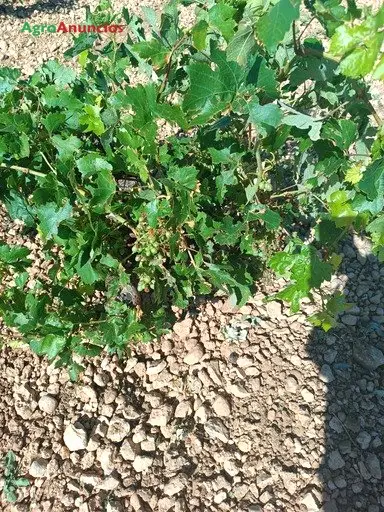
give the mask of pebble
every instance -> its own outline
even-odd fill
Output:
[[[202,346],[201,344],[197,344],[184,358],[184,362],[189,365],[194,365],[200,363],[204,355],[204,351]]]
[[[220,491],[220,492],[216,494],[214,498],[214,502],[215,504],[219,504],[226,500],[227,496],[227,493],[224,491]]]
[[[354,326],[356,325],[358,321],[358,317],[356,315],[346,314],[347,315],[343,315],[341,319],[344,324],[348,326]]]
[[[372,453],[367,453],[367,457],[365,462],[367,469],[372,476],[372,477],[378,479],[376,480],[381,480],[382,476],[380,461],[376,454]]]
[[[331,383],[335,378],[332,371],[331,367],[328,364],[324,364],[321,368],[319,377],[320,379],[321,380],[326,383]]]
[[[118,417],[113,417],[110,422],[106,436],[109,440],[116,443],[121,442],[129,434],[130,430],[130,424],[125,419]]]
[[[289,375],[285,380],[285,389],[290,393],[296,393],[298,388],[298,381],[296,377],[292,375]]]
[[[304,495],[304,496],[301,501],[302,504],[307,508],[307,512],[316,512],[320,510],[319,505],[316,498],[315,497],[312,493],[313,492],[309,492]]]
[[[226,444],[229,440],[228,436],[229,436],[228,430],[221,421],[217,418],[212,418],[204,424],[204,429],[208,436],[214,439],[218,439]]]
[[[313,392],[307,388],[303,388],[301,392],[301,394],[303,398],[307,403],[311,403],[315,400],[315,396]]]
[[[53,414],[55,411],[58,405],[58,400],[54,397],[50,395],[43,395],[39,400],[38,405],[39,409],[47,414]]]
[[[46,476],[48,464],[48,460],[46,460],[42,458],[38,458],[38,459],[33,460],[30,466],[29,471],[30,475],[35,478],[42,478]]]
[[[65,444],[70,451],[77,451],[85,449],[87,446],[88,439],[87,434],[83,426],[78,422],[74,423],[76,424],[71,424],[67,426],[64,432],[63,438]]]
[[[152,409],[148,422],[150,425],[155,426],[163,427],[167,425],[171,417],[172,410],[171,406],[165,405],[164,405],[160,408]]]
[[[249,397],[250,394],[246,390],[244,387],[238,384],[233,384],[228,387],[228,392],[238,398],[245,398]]]
[[[331,451],[328,457],[328,465],[331,470],[335,470],[343,468],[345,466],[345,462],[340,453],[339,450],[334,450],[332,451]]]
[[[353,356],[356,362],[362,366],[366,369],[370,371],[374,371],[380,366],[384,364],[384,355],[382,351],[375,346],[357,342],[353,344]]]
[[[170,496],[177,494],[183,490],[186,486],[188,482],[187,476],[183,474],[179,474],[169,480],[167,484],[165,484],[164,489],[163,491],[165,495]]]
[[[136,472],[143,472],[150,468],[154,461],[153,457],[152,457],[148,455],[138,455],[134,460],[132,465],[133,467]]]
[[[372,439],[370,434],[368,432],[364,431],[360,432],[356,439],[362,450],[364,450],[368,448]]]
[[[216,415],[222,417],[226,417],[230,416],[231,412],[230,404],[229,403],[223,396],[219,395],[220,396],[217,396],[212,405],[212,407]]]

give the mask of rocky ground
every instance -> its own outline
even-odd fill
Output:
[[[327,334],[312,329],[305,317],[313,311],[309,304],[303,314],[293,316],[278,302],[264,304],[263,298],[279,284],[270,282],[251,302],[237,312],[223,299],[198,305],[159,342],[135,348],[124,363],[108,356],[89,362],[79,383],[71,384],[65,370],[56,369],[23,349],[3,348],[0,354],[0,457],[13,449],[20,464],[20,473],[28,476],[31,486],[18,490],[19,502],[12,506],[1,500],[0,510],[20,512],[178,511],[317,512],[384,512],[384,371],[384,267],[377,264],[366,241],[354,236],[343,248],[345,257],[339,275],[331,285],[344,290],[354,307],[342,317],[342,327]],[[58,55],[72,43],[66,35],[44,35],[37,38],[18,32],[26,19],[35,24],[84,19],[83,2],[40,3],[41,11],[28,0],[20,11],[14,1],[0,16],[4,29],[0,37],[0,65],[20,65],[26,75],[50,55]],[[3,238],[17,236],[17,226],[2,225]]]
[[[368,244],[355,236],[354,245],[346,244],[342,273],[333,282],[333,287],[344,288],[350,301],[356,304],[342,319],[344,326],[328,334],[315,331],[307,324],[306,315],[313,311],[309,304],[304,314],[292,316],[279,302],[264,303],[262,291],[247,305],[236,312],[224,299],[200,304],[175,326],[174,332],[159,342],[135,348],[128,360],[122,362],[107,356],[89,363],[79,383],[71,384],[65,370],[55,369],[24,350],[3,349],[1,355],[0,452],[15,451],[21,464],[19,472],[28,476],[32,485],[19,490],[19,503],[11,508],[3,504],[3,510],[26,511],[202,511],[359,511],[378,512],[384,509],[384,485],[382,480],[384,427],[383,413],[384,313],[382,306],[384,273],[370,253]],[[276,285],[271,283],[264,291],[270,294]]]

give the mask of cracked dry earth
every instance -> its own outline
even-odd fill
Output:
[[[20,464],[20,472],[28,477],[31,485],[18,491],[19,500],[14,506],[1,501],[0,509],[9,512],[77,511],[82,512],[191,512],[205,511],[288,512],[377,512],[384,511],[384,370],[384,269],[373,257],[367,242],[355,236],[343,246],[344,260],[339,274],[331,285],[344,290],[353,306],[341,319],[341,327],[327,334],[312,329],[306,319],[313,309],[307,304],[302,314],[292,316],[279,302],[264,303],[262,299],[282,283],[270,282],[242,310],[235,310],[223,299],[198,304],[161,341],[134,348],[130,358],[122,362],[109,355],[86,363],[86,371],[77,384],[71,384],[65,371],[53,368],[26,350],[4,347],[0,353],[0,456],[13,449]],[[33,24],[84,19],[84,2],[43,2],[41,11],[30,7],[34,1],[25,1],[23,10],[13,8],[0,15],[4,30],[0,37],[0,65],[19,65],[27,75],[41,62],[71,46],[67,36],[33,38],[19,32],[25,17]],[[1,222],[0,237],[5,240],[20,239],[20,227]],[[139,11],[139,2],[116,2],[117,7],[124,4]],[[32,248],[38,262],[38,247]]]

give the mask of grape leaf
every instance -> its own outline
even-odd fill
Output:
[[[40,222],[39,226],[39,230],[41,235],[44,240],[48,240],[58,233],[58,228],[61,223],[66,220],[70,219],[72,215],[72,207],[68,202],[62,207],[58,207],[54,202],[50,202],[36,208],[36,215]]]
[[[300,12],[300,6],[301,0],[278,0],[258,21],[256,25],[257,31],[257,35],[264,44],[269,52],[273,52],[276,48],[283,40],[286,34],[290,29],[293,22],[299,18]]]

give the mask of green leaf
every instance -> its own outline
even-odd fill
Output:
[[[373,243],[373,250],[377,257],[380,262],[384,262],[384,215],[382,214],[371,222],[366,228],[367,232],[371,234],[371,236]]]
[[[6,67],[0,67],[0,95],[2,95],[10,92],[16,87],[18,78],[20,77],[21,73],[19,69]]]
[[[197,176],[198,172],[196,168],[191,166],[187,167],[173,167],[168,170],[168,177],[170,178],[180,185],[190,190],[196,189],[197,181]]]
[[[369,16],[360,25],[350,26],[344,24],[337,28],[331,40],[330,51],[331,54],[342,57],[340,68],[344,75],[354,78],[366,75],[372,71],[380,50],[384,38],[384,34],[379,32],[376,18]]]
[[[83,265],[82,266],[80,262],[81,258],[79,258],[79,262],[76,268],[78,274],[83,282],[83,283],[88,284],[92,284],[99,280],[99,275],[93,267],[91,262],[93,261],[89,260]],[[79,255],[82,256],[82,254]]]
[[[65,139],[58,135],[54,135],[51,140],[54,147],[58,150],[59,158],[64,161],[71,159],[74,154],[79,150],[82,144],[81,140],[77,137],[72,135]]]
[[[46,355],[50,361],[56,358],[64,348],[66,344],[66,339],[64,336],[60,336],[53,334],[47,334],[44,338],[40,339],[32,339],[30,342],[30,347],[36,354],[41,355]]]
[[[343,227],[351,225],[355,218],[356,218],[357,214],[353,209],[349,200],[347,193],[343,190],[339,190],[332,193],[328,202],[329,210],[331,216],[335,223],[337,227]]]
[[[83,177],[87,177],[100,172],[107,171],[112,171],[113,168],[111,164],[104,159],[99,156],[99,153],[90,153],[76,160],[76,165]]]
[[[39,227],[39,231],[41,235],[44,240],[49,240],[54,236],[58,234],[58,228],[60,224],[66,220],[70,219],[72,215],[72,207],[68,202],[62,207],[57,206],[55,203],[51,202],[40,206],[36,208],[36,214],[40,222]]]
[[[376,80],[384,80],[384,53],[376,65],[375,69],[373,73],[372,78]]]
[[[156,68],[164,66],[166,63],[171,50],[160,41],[156,39],[153,39],[149,41],[144,41],[137,43],[132,46],[132,50],[137,53],[141,58],[146,59],[150,59],[154,67]]]
[[[326,122],[323,127],[321,134],[323,138],[327,138],[334,141],[340,149],[344,150],[348,149],[351,145],[356,139],[358,134],[356,124],[351,120],[347,119],[335,120],[333,119]]]
[[[81,124],[87,125],[84,131],[87,132],[92,132],[99,136],[105,132],[105,127],[103,122],[101,118],[101,108],[96,105],[84,105],[83,109],[85,112],[79,119]]]
[[[207,22],[204,20],[200,20],[198,23],[193,26],[192,31],[192,38],[194,47],[198,50],[201,51],[206,48],[206,42],[207,34],[209,26]]]
[[[30,254],[30,250],[25,247],[14,245],[9,245],[0,243],[0,261],[4,263],[11,264],[21,261],[25,261],[27,256]]]
[[[270,258],[269,265],[277,274],[283,277],[287,277],[291,282],[285,289],[277,293],[274,297],[284,300],[291,303],[292,312],[299,311],[301,300],[307,297],[311,297],[311,291],[315,288],[319,288],[323,282],[331,280],[332,270],[332,266],[320,260],[316,250],[312,245],[302,245],[290,247],[290,252],[278,252]]]
[[[50,135],[65,122],[67,116],[63,113],[50,113],[41,121],[45,128],[46,128]]]
[[[250,54],[252,54],[256,47],[256,42],[254,34],[253,28],[250,24],[246,23],[240,24],[238,29],[234,36],[230,41],[227,48],[227,52],[228,60],[233,61],[237,61],[240,65],[244,66],[246,64]]]
[[[293,126],[301,130],[305,130],[309,129],[309,136],[311,140],[316,141],[320,139],[320,134],[322,125],[322,121],[318,119],[312,117],[308,115],[299,113],[300,114],[289,114],[283,117],[282,123],[289,126]]]
[[[75,42],[73,46],[64,52],[64,57],[68,59],[75,57],[81,53],[85,50],[89,49],[93,46],[95,41],[101,36],[95,33],[82,33],[79,37],[75,38]]]
[[[278,45],[278,44],[282,42],[286,34],[290,29],[293,22],[299,18],[300,12],[300,6],[301,0],[278,0],[267,13],[262,16],[258,21],[256,25],[256,31],[257,35],[264,44],[270,53],[274,51]]]
[[[110,171],[104,169],[100,170],[96,176],[95,183],[96,186],[92,185],[86,185],[85,188],[91,191],[92,196],[92,200],[90,201],[90,205],[93,211],[100,214],[105,211],[109,211],[109,205],[116,191],[116,183],[112,174]]]
[[[365,193],[369,200],[373,200],[384,196],[384,159],[379,159],[368,166],[363,175],[363,176],[358,185],[361,191]]]
[[[260,91],[265,92],[268,96],[272,98],[276,98],[279,96],[278,89],[278,84],[274,70],[268,66],[266,60],[261,56],[257,56],[257,57],[250,70],[247,77],[247,83],[255,85]]]
[[[226,41],[229,41],[233,35],[236,24],[235,20],[233,18],[236,12],[236,9],[229,5],[224,3],[213,5],[213,7],[208,11],[208,18],[211,25],[212,26],[220,31]]]
[[[252,102],[249,108],[249,121],[259,127],[265,125],[271,126],[275,128],[279,125],[282,119],[282,113],[280,109],[277,105],[270,103],[265,105],[261,105],[256,102]]]
[[[184,98],[183,105],[184,111],[188,111],[205,108],[222,100],[230,102],[237,92],[243,73],[240,67],[237,63],[227,61],[225,53],[217,50],[211,53],[216,66],[213,70],[209,64],[199,62],[193,63],[186,68],[190,79],[190,86]]]
[[[14,190],[10,190],[9,192],[6,192],[2,198],[3,202],[10,217],[14,220],[18,219],[23,221],[27,227],[32,227],[34,224],[34,208],[29,205],[26,201],[24,197]]]

